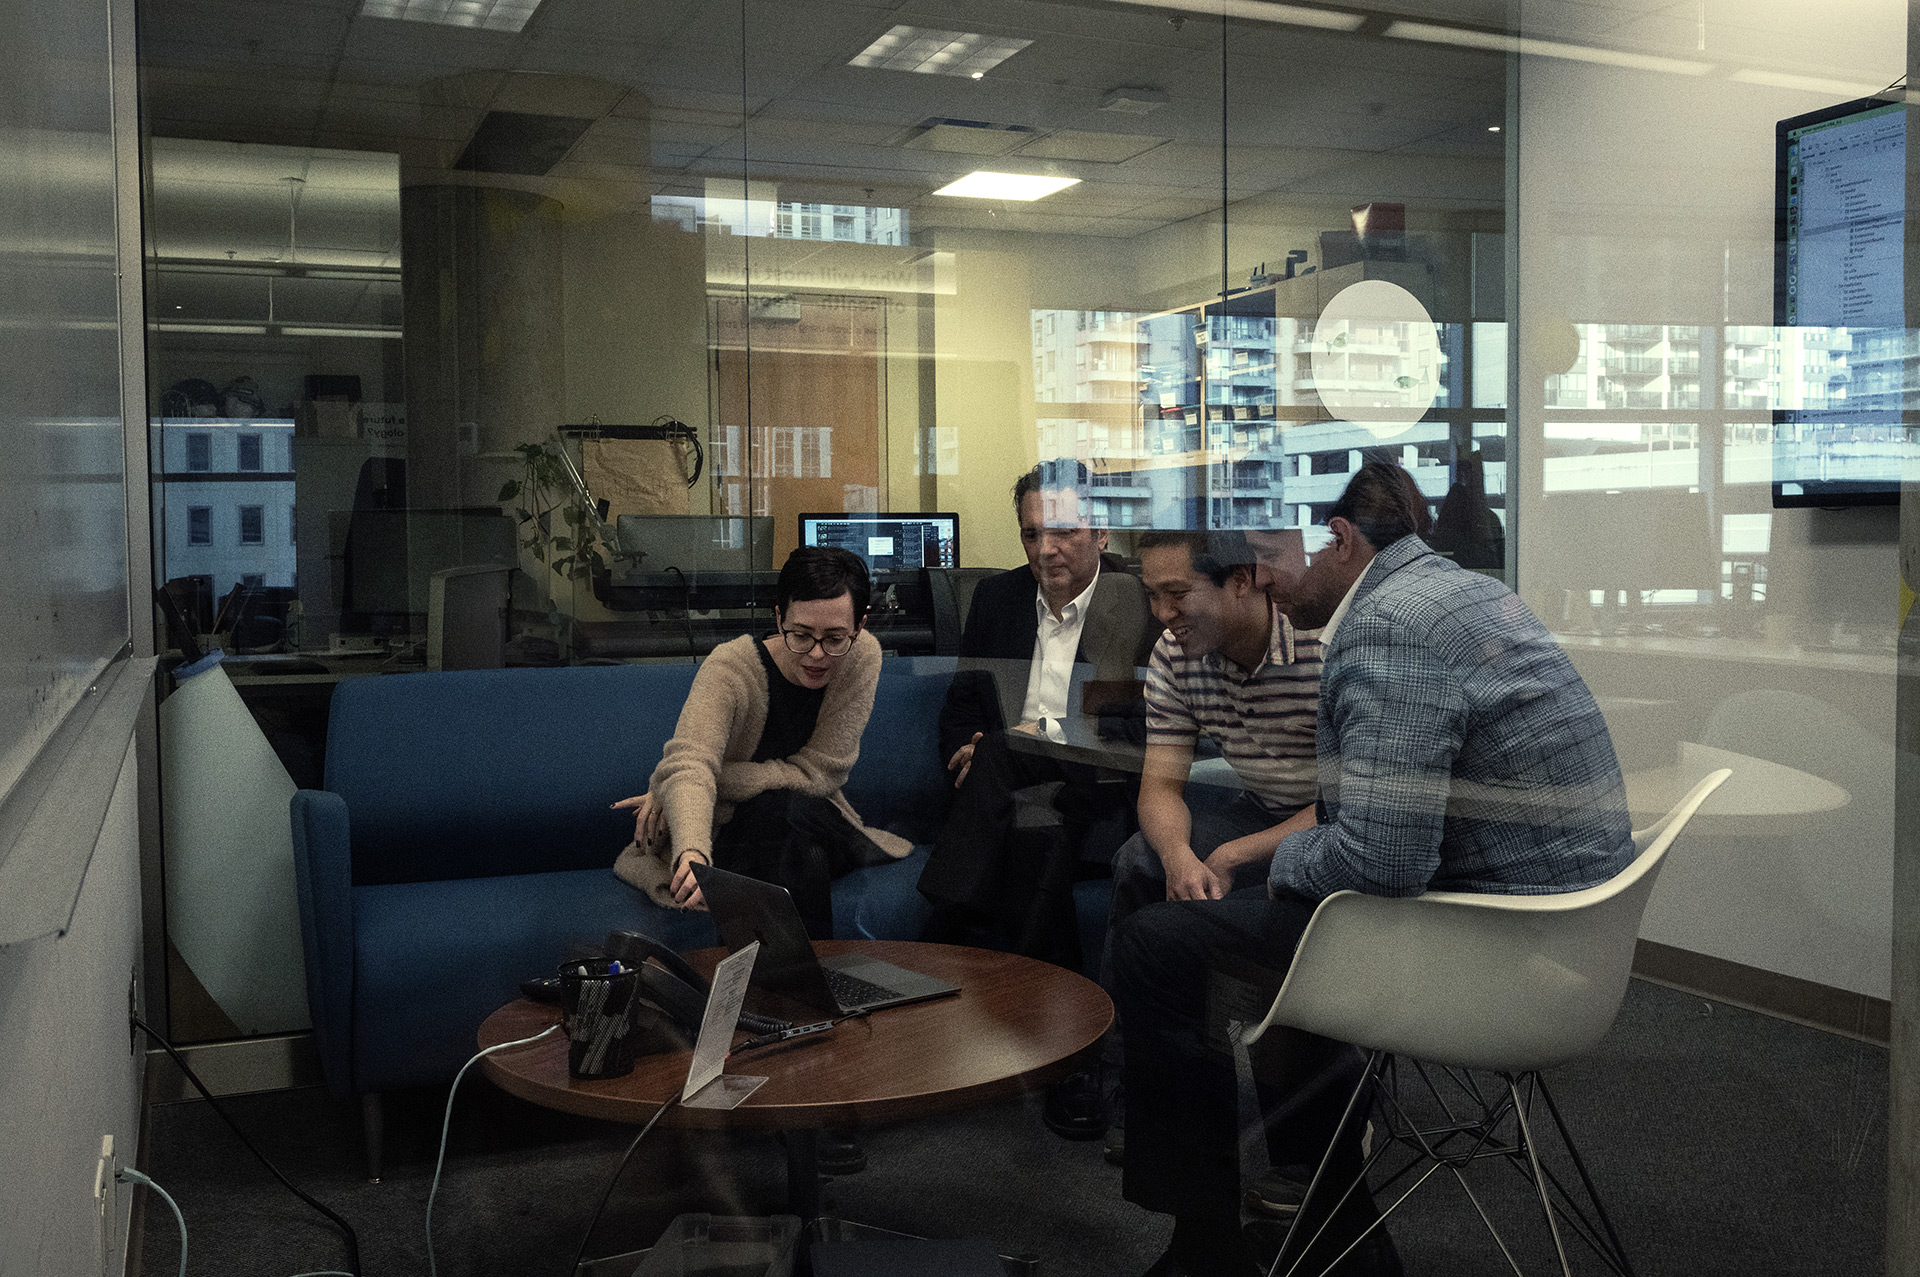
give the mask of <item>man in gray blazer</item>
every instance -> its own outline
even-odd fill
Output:
[[[1328,517],[1333,540],[1303,568],[1286,562],[1287,534],[1248,534],[1263,559],[1261,582],[1297,627],[1322,627],[1323,661],[1317,735],[1320,802],[1293,818],[1275,853],[1266,886],[1213,901],[1170,901],[1141,908],[1113,936],[1113,985],[1127,1039],[1128,1143],[1123,1192],[1130,1201],[1176,1217],[1173,1245],[1153,1273],[1253,1273],[1253,1261],[1239,1232],[1236,1092],[1231,1064],[1205,1043],[1208,971],[1241,963],[1283,974],[1319,899],[1342,888],[1395,897],[1441,890],[1528,894],[1572,891],[1606,881],[1631,862],[1633,850],[1620,770],[1598,706],[1558,645],[1505,585],[1442,560],[1417,536],[1425,503],[1399,466],[1372,462],[1357,473]],[[1355,1053],[1334,1051],[1328,1065],[1286,1094],[1264,1096],[1275,1168],[1303,1184],[1335,1135],[1345,1096],[1359,1076]],[[1383,1229],[1374,1231],[1341,1272],[1395,1274],[1400,1266]],[[1336,1170],[1358,1171],[1359,1129],[1351,1129],[1336,1150]],[[1371,1218],[1371,1203],[1344,1213],[1334,1233],[1349,1238]]]

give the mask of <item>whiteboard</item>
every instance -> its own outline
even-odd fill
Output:
[[[58,112],[24,92],[0,103],[0,170],[8,174],[0,211],[0,308],[7,318],[6,357],[0,360],[0,623],[0,800],[11,792],[32,760],[129,636],[127,530],[111,116],[104,63],[61,89]]]

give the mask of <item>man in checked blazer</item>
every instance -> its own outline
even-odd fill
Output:
[[[1634,858],[1620,769],[1604,722],[1589,691],[1543,626],[1504,585],[1441,559],[1414,532],[1424,500],[1398,465],[1371,462],[1357,473],[1328,517],[1332,540],[1302,568],[1287,533],[1249,533],[1262,562],[1261,584],[1297,627],[1322,627],[1323,660],[1317,738],[1320,802],[1294,817],[1273,858],[1267,885],[1214,901],[1171,901],[1142,908],[1113,936],[1114,990],[1127,1041],[1128,1137],[1123,1194],[1132,1202],[1176,1217],[1174,1241],[1155,1274],[1256,1272],[1239,1232],[1236,1094],[1231,1064],[1204,1041],[1208,970],[1243,963],[1283,973],[1318,900],[1340,889],[1402,897],[1433,890],[1528,894],[1572,891],[1607,881]],[[1288,1094],[1265,1097],[1275,1170],[1303,1186],[1332,1137],[1360,1064],[1350,1049]],[[1379,1228],[1340,1271],[1398,1274],[1397,1256]],[[1349,1237],[1372,1218],[1370,1202],[1345,1213],[1334,1233]],[[1358,1171],[1358,1129],[1338,1149],[1337,1170]]]

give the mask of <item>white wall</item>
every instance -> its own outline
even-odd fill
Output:
[[[1519,578],[1522,595],[1553,625],[1568,591],[1585,592],[1604,565],[1682,554],[1718,559],[1719,518],[1732,512],[1771,515],[1769,622],[1750,637],[1630,635],[1574,647],[1575,662],[1604,699],[1628,768],[1659,765],[1674,736],[1696,736],[1733,695],[1766,688],[1813,698],[1831,727],[1789,715],[1750,752],[1817,771],[1822,757],[1852,798],[1846,810],[1771,839],[1740,840],[1689,834],[1665,869],[1642,933],[1651,940],[1884,998],[1889,991],[1896,524],[1882,512],[1771,511],[1767,485],[1718,483],[1710,455],[1703,463],[1714,518],[1657,522],[1574,513],[1543,490],[1543,378],[1556,370],[1543,362],[1569,324],[1771,324],[1774,121],[1859,95],[1729,82],[1733,72],[1756,69],[1880,87],[1904,72],[1907,10],[1898,0],[1821,5],[1761,0],[1704,7],[1705,24],[1640,22],[1610,34],[1609,43],[1712,64],[1709,75],[1658,73],[1541,57],[1522,59],[1518,80],[1519,500]],[[1530,0],[1521,9],[1528,34],[1560,35],[1543,25],[1565,13]],[[1844,648],[1832,649],[1834,619],[1845,619]],[[1703,412],[1702,431],[1718,431],[1720,419]]]
[[[93,1188],[102,1134],[112,1134],[116,1158],[132,1166],[138,1147],[144,1050],[134,1051],[128,1024],[129,985],[139,959],[141,925],[134,753],[128,752],[68,930],[65,934],[0,949],[0,1151],[0,1273],[8,1277],[95,1277],[124,1270],[131,1189],[117,1186],[104,1225],[96,1210]]]

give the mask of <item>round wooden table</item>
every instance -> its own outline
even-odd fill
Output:
[[[822,1033],[746,1053],[728,1061],[728,1072],[767,1077],[767,1082],[731,1111],[676,1106],[662,1118],[663,1124],[688,1127],[787,1131],[791,1206],[806,1219],[815,1214],[814,1135],[822,1126],[852,1126],[939,1114],[1033,1089],[1070,1072],[1074,1056],[1097,1042],[1113,1020],[1112,1002],[1098,985],[1073,971],[1013,954],[918,942],[836,941],[815,944],[820,955],[857,951],[958,984],[959,994],[887,1009]],[[680,1091],[689,1072],[690,1050],[641,1057],[623,1079],[583,1081],[568,1076],[566,1038],[556,1034],[535,1044],[487,1055],[480,1067],[504,1091],[544,1107],[625,1123],[642,1123]],[[477,1034],[481,1048],[534,1035],[558,1021],[558,1008],[520,998],[490,1015]],[[726,952],[714,947],[685,955],[707,976]]]
[[[769,1078],[735,1110],[677,1108],[662,1120],[669,1125],[761,1129],[804,1129],[890,1121],[965,1108],[1036,1087],[1070,1071],[1070,1058],[1096,1042],[1112,1022],[1112,1002],[1093,981],[1058,966],[1006,953],[916,942],[838,941],[815,944],[822,956],[854,950],[959,984],[959,994],[883,1010],[823,1033],[743,1054],[728,1062],[728,1071]],[[532,1103],[572,1113],[630,1123],[644,1122],[685,1083],[692,1054],[687,1050],[641,1057],[627,1077],[586,1082],[568,1076],[566,1039],[557,1034],[536,1044],[487,1056],[480,1066],[499,1087]],[[481,1048],[533,1035],[558,1021],[558,1008],[520,998],[492,1014],[478,1030]],[[716,947],[686,955],[706,975],[726,953]]]

